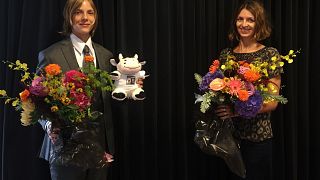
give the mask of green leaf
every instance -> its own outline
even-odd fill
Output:
[[[202,80],[202,76],[196,73],[194,75],[195,79],[199,85],[201,84]]]

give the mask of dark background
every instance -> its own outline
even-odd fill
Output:
[[[143,83],[148,98],[141,102],[133,101],[113,102],[116,144],[116,159],[111,170],[111,180],[173,180],[177,179],[188,180],[228,180],[229,172],[223,161],[215,157],[204,154],[193,142],[194,126],[193,114],[194,106],[194,92],[197,91],[193,73],[206,74],[211,60],[218,57],[219,52],[230,45],[227,39],[232,13],[239,1],[235,0],[95,0],[99,13],[99,24],[94,40],[113,52],[115,56],[121,52],[125,56],[133,56],[136,52],[140,59],[148,62],[143,68],[151,75]],[[276,47],[284,55],[291,49],[301,49],[301,53],[293,64],[286,66],[282,78],[284,87],[281,93],[290,100],[288,104],[279,106],[273,115],[274,141],[274,180],[311,180],[320,179],[319,157],[320,145],[320,120],[317,118],[320,110],[318,105],[319,97],[318,84],[320,76],[318,68],[320,64],[318,55],[320,38],[319,14],[320,4],[319,0],[264,0],[265,7],[269,13],[273,29],[272,37],[266,41],[265,45]],[[62,29],[62,10],[66,0],[0,0],[0,60],[14,61],[20,59],[28,64],[32,72],[37,64],[37,55],[39,51],[62,38],[57,32]],[[49,180],[48,164],[37,157],[43,137],[43,132],[39,125],[31,127],[20,126],[19,115],[12,107],[0,103],[0,162],[0,180]],[[4,65],[0,63],[0,89],[6,89],[12,97],[16,95],[22,90],[18,80],[20,75],[10,70]]]

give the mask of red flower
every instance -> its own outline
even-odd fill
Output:
[[[83,88],[85,86],[86,82],[86,77],[87,79],[86,75],[78,71],[74,70],[71,70],[67,72],[66,71],[65,76],[64,83],[72,83],[74,84],[76,88]]]
[[[91,104],[91,99],[84,93],[86,92],[79,92],[72,90],[70,93],[70,98],[71,96],[72,101],[71,103],[76,105],[82,109],[84,109],[90,106]]]

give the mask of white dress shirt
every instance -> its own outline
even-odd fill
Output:
[[[84,54],[82,52],[85,45],[87,45],[89,47],[90,51],[90,55],[94,57],[94,63],[96,66],[96,58],[94,49],[92,45],[92,42],[91,37],[86,41],[88,42],[84,42],[79,38],[76,35],[72,34],[71,33],[70,38],[72,42],[75,54],[77,61],[78,64],[81,69],[82,67],[82,66],[84,58]]]

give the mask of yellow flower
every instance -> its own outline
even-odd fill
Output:
[[[21,63],[20,60],[16,60],[16,68],[15,66],[14,70],[20,70],[27,71],[28,69],[27,64],[25,63]],[[12,65],[11,68],[13,67]]]
[[[280,61],[282,62],[279,62],[279,66],[281,67],[284,66],[284,62]]]
[[[7,96],[7,94],[5,90],[0,90],[0,96]]]
[[[278,86],[275,84],[271,82],[267,84],[268,91],[274,94],[277,94],[278,92]]]
[[[274,56],[270,59],[274,62],[278,59],[276,58],[278,57]]]
[[[65,97],[67,98],[62,98],[61,102],[65,105],[69,105],[71,102],[70,98],[69,98]]]
[[[268,73],[267,69],[263,69],[262,71],[265,76],[268,77]]]
[[[16,99],[12,102],[12,106],[15,107],[20,103],[20,100],[18,99]]]
[[[225,65],[221,65],[221,69],[223,70],[227,67]]]
[[[21,80],[19,81],[23,82],[29,78],[30,74],[29,72],[25,72],[25,74],[23,75]]]
[[[74,89],[75,87],[74,83],[67,83],[67,87],[70,89]]]
[[[276,68],[276,65],[274,64],[269,67],[273,70],[277,69]]]
[[[56,112],[60,109],[56,106],[52,106],[51,109],[52,112]]]
[[[289,55],[292,55],[294,52],[294,50],[290,50],[289,53]]]
[[[75,90],[78,92],[81,93],[83,92],[83,89],[81,88],[79,88]]]

